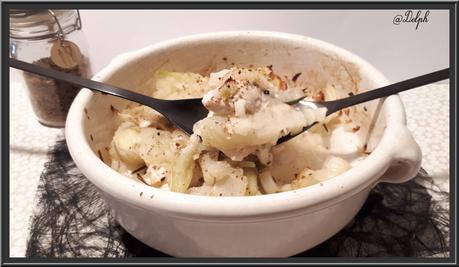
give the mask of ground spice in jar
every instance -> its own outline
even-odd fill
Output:
[[[25,82],[29,92],[32,107],[40,122],[41,123],[47,126],[56,127],[63,127],[65,124],[66,116],[72,102],[81,88],[67,83],[47,78],[34,74],[26,72],[23,72]],[[86,78],[90,78],[90,73],[89,60],[83,56],[77,66],[71,69],[63,69],[54,64],[50,57],[42,58],[33,62],[32,63],[42,67],[49,68],[80,76]]]

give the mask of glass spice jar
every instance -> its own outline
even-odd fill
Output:
[[[10,57],[20,60],[87,78],[91,78],[91,72],[86,39],[82,31],[82,24],[80,15],[78,10],[26,10],[12,9],[10,13]],[[73,100],[81,88],[62,82],[26,72],[20,71],[23,83],[27,89],[34,113],[41,124],[51,127],[64,127],[67,113]]]

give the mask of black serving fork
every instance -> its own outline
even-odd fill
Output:
[[[419,76],[406,80],[361,93],[353,95],[348,97],[330,101],[310,101],[303,98],[293,101],[287,103],[301,108],[307,108],[311,109],[326,108],[326,116],[343,109],[352,106],[380,98],[386,97],[404,91],[443,80],[449,78],[450,69],[448,68],[442,70]],[[282,143],[306,131],[317,123],[315,122],[306,126],[300,131],[294,134],[290,134],[283,137],[278,140],[277,144]]]

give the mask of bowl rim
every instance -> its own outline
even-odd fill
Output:
[[[308,213],[332,205],[349,197],[377,183],[380,176],[389,168],[393,155],[392,143],[397,133],[397,129],[406,125],[405,111],[398,95],[393,95],[386,98],[384,102],[385,108],[386,129],[374,151],[356,166],[338,176],[314,185],[290,191],[272,194],[253,196],[217,197],[193,195],[171,192],[149,186],[125,177],[101,161],[91,148],[84,131],[84,108],[91,100],[94,93],[88,89],[82,89],[72,104],[67,117],[65,135],[69,151],[76,165],[85,176],[102,191],[116,198],[147,210],[152,210],[164,212],[174,216],[198,219],[208,218],[222,219],[266,216],[274,214],[283,215],[294,212]],[[102,81],[116,72],[124,65],[136,62],[148,54],[185,45],[191,43],[210,42],[227,38],[239,38],[266,39],[301,43],[305,46],[311,46],[318,50],[333,54],[344,60],[357,64],[364,75],[369,75],[382,86],[388,84],[388,80],[375,68],[363,59],[344,49],[323,41],[309,37],[290,33],[263,31],[227,31],[196,34],[173,39],[160,42],[135,51],[122,54],[115,58],[104,68],[94,76],[93,80]]]

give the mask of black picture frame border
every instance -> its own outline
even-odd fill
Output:
[[[457,1],[431,1],[425,2],[405,1],[397,2],[367,1],[352,1],[346,2],[340,1],[320,2],[316,1],[310,2],[291,1],[279,2],[257,2],[251,1],[239,2],[202,2],[181,1],[173,2],[142,2],[138,1],[126,2],[100,2],[75,1],[37,2],[28,1],[14,2],[1,2],[2,26],[2,68],[1,113],[2,125],[1,148],[2,152],[1,161],[1,244],[1,265],[35,265],[76,264],[102,264],[115,265],[134,264],[138,265],[153,264],[179,264],[196,265],[221,264],[230,265],[242,263],[256,265],[287,264],[291,265],[304,264],[358,264],[366,263],[387,264],[449,264],[457,262],[456,247],[456,169],[457,140],[456,136],[457,118],[457,96],[456,92],[457,72],[456,66],[457,58],[457,27]],[[115,258],[66,259],[34,258],[11,258],[9,248],[9,136],[10,132],[9,125],[9,68],[6,60],[9,56],[9,10],[14,8],[41,9],[45,8],[58,9],[182,9],[190,10],[229,9],[241,10],[245,9],[276,10],[301,9],[318,9],[331,10],[342,9],[351,10],[368,9],[375,10],[436,9],[449,10],[450,20],[450,143],[450,258],[402,258],[398,257],[384,258],[377,257],[373,258]]]

